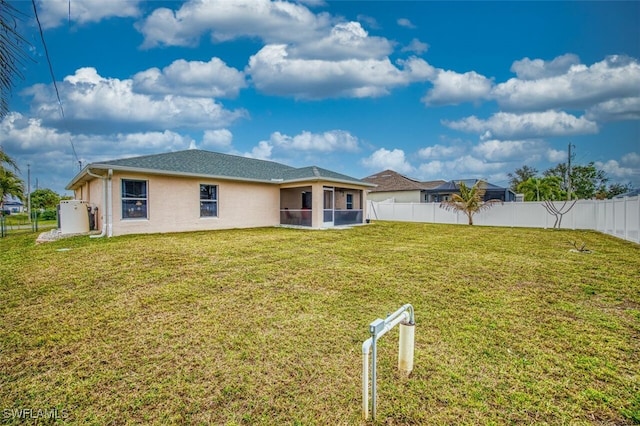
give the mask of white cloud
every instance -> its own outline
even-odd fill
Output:
[[[409,19],[405,18],[401,18],[397,20],[397,23],[398,25],[406,28],[415,29],[416,27]]]
[[[251,152],[245,153],[244,156],[246,157],[266,160],[270,160],[273,147],[272,145],[265,141],[260,141],[257,146],[254,147]]]
[[[165,7],[156,9],[137,28],[144,36],[143,47],[148,48],[160,45],[175,46],[193,46],[204,33],[210,33],[213,41],[224,41],[242,37],[257,37],[268,43],[290,43],[316,39],[330,26],[330,17],[327,13],[314,14],[304,5],[287,2],[272,2],[268,0],[210,0],[205,2],[197,0],[186,1],[176,12]]]
[[[0,143],[20,164],[24,172],[27,163],[31,164],[32,182],[39,178],[41,187],[49,188],[61,193],[64,187],[79,170],[78,159],[85,165],[92,162],[121,158],[189,148],[193,143],[192,138],[170,131],[156,132],[117,133],[98,135],[73,134],[46,127],[41,120],[25,117],[18,113],[8,113],[0,123]]]
[[[80,68],[76,73],[65,78],[60,91],[63,97],[65,118],[61,121],[57,103],[53,101],[50,87],[37,84],[24,92],[33,96],[32,108],[38,116],[52,123],[73,127],[78,126],[88,132],[112,132],[115,122],[120,127],[130,127],[137,130],[161,130],[177,127],[203,128],[224,127],[247,114],[244,110],[231,111],[224,109],[222,105],[209,98],[193,98],[180,96],[166,95],[158,98],[133,92],[132,80],[122,80],[100,76],[94,68]]]
[[[545,152],[545,156],[546,160],[552,163],[558,163],[563,162],[567,160],[567,152],[561,150],[549,149]]]
[[[6,151],[17,152],[23,154],[33,153],[37,152],[45,147],[50,150],[57,150],[70,148],[70,143],[71,135],[65,132],[61,133],[55,129],[44,127],[41,119],[30,118],[15,112],[9,112],[0,122],[0,145]]]
[[[363,165],[372,170],[383,170],[390,169],[403,174],[407,174],[412,172],[415,170],[406,159],[404,151],[400,149],[394,149],[390,151],[384,148],[380,148],[368,157],[361,161]]]
[[[632,97],[615,99],[600,103],[588,109],[585,116],[591,120],[602,121],[640,120],[640,96],[638,97]]]
[[[513,110],[544,110],[560,108],[588,108],[597,104],[620,98],[636,97],[640,96],[640,64],[634,59],[624,56],[610,56],[603,60],[588,67],[584,65],[572,65],[565,73],[535,80],[510,79],[506,82],[499,84],[493,89],[492,94],[502,108]],[[617,111],[618,115],[624,114],[624,111]],[[625,106],[620,102],[616,107]],[[634,113],[629,117],[635,117]],[[635,107],[633,102],[630,106]]]
[[[402,52],[413,52],[419,55],[424,53],[429,49],[429,45],[426,43],[421,42],[421,41],[416,38],[414,38],[409,44],[401,49]]]
[[[336,24],[326,36],[315,40],[311,40],[307,42],[294,44],[287,49],[288,54],[293,58],[308,59],[328,59],[332,60],[349,59],[378,59],[383,58],[391,53],[393,49],[391,42],[384,38],[378,37],[372,37],[364,30],[359,22],[346,22]]]
[[[44,29],[53,28],[67,23],[69,19],[80,24],[85,24],[93,22],[98,22],[104,19],[112,17],[138,17],[140,14],[139,4],[143,0],[74,0],[70,2],[69,0],[41,0],[37,2],[38,4],[38,17]]]
[[[227,129],[217,129],[215,130],[205,130],[203,136],[200,148],[205,149],[213,148],[214,149],[229,149],[232,144],[233,134]]]
[[[358,138],[343,130],[332,130],[322,133],[313,133],[306,131],[294,136],[290,136],[277,132],[273,133],[270,138],[269,144],[276,147],[287,150],[327,152],[343,151],[350,152],[355,152],[359,150],[358,142]]]
[[[554,136],[565,136],[598,133],[598,127],[596,123],[588,120],[584,117],[578,118],[565,112],[551,111],[546,112],[518,114],[500,112],[493,115],[487,120],[481,120],[474,116],[469,117],[456,121],[443,121],[444,125],[453,129],[480,134],[484,139],[493,138],[502,139],[525,138],[536,138]]]
[[[420,172],[427,178],[432,179],[443,179],[448,180],[455,179],[478,178],[485,178],[488,174],[498,172],[505,167],[505,162],[488,162],[470,155],[466,155],[447,161],[436,160],[421,164],[419,167]]]
[[[172,94],[199,97],[236,97],[240,89],[246,87],[244,73],[226,65],[224,61],[214,57],[209,62],[177,60],[163,69],[153,68],[135,74],[133,78],[133,90],[139,93],[158,94]]]
[[[440,70],[433,82],[434,87],[428,91],[421,101],[428,105],[455,105],[465,102],[481,100],[489,95],[492,87],[492,80],[485,77],[473,71],[462,74],[451,71]]]
[[[362,14],[358,14],[356,18],[360,22],[364,23],[368,27],[371,29],[380,29],[380,26],[377,21],[374,17]]]
[[[430,159],[437,159],[448,158],[453,156],[458,155],[462,152],[462,148],[454,146],[446,146],[437,144],[432,146],[426,147],[419,150],[418,153],[419,158],[427,160]]]
[[[335,61],[294,59],[289,57],[286,45],[267,45],[250,58],[246,71],[250,76],[257,89],[265,93],[307,99],[316,99],[338,97],[352,97],[359,98],[386,95],[392,87],[407,85],[412,82],[425,80],[432,67],[420,58],[411,58],[399,63],[404,69],[399,69],[392,65],[388,58],[377,60],[372,59],[360,60],[355,59]]]
[[[517,77],[521,80],[535,80],[562,75],[568,72],[572,66],[580,64],[580,60],[578,56],[573,54],[566,54],[557,57],[550,61],[545,61],[541,59],[533,59],[525,58],[512,64],[511,71],[516,73]]]
[[[632,179],[640,174],[640,168],[625,167],[615,160],[609,160],[605,162],[596,161],[595,164],[596,168],[605,172],[607,175],[612,176],[618,180]]]
[[[182,150],[193,146],[194,142],[192,138],[172,131],[166,130],[162,132],[119,133],[114,136],[114,140],[109,143],[102,152],[109,152],[118,151],[117,157],[140,155],[170,151]]]
[[[547,143],[540,140],[486,140],[473,148],[473,152],[481,158],[488,161],[507,161],[522,160],[526,161],[534,156],[537,157],[547,151]]]
[[[621,162],[624,166],[631,167],[640,167],[640,154],[639,154],[635,152],[631,152],[631,153],[626,154],[622,157]]]

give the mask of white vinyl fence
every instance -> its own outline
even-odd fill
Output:
[[[640,196],[606,200],[580,200],[562,217],[561,229],[581,229],[594,230],[640,244]],[[447,211],[440,207],[440,203],[407,203],[377,202],[368,200],[367,218],[381,220],[455,224],[466,224],[468,220],[464,213]],[[556,217],[548,213],[542,202],[506,202],[502,204],[498,204],[488,210],[474,215],[473,220],[475,225],[517,227],[553,228]],[[564,211],[570,207],[572,202],[553,202],[557,209]]]

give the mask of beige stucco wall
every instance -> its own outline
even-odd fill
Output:
[[[112,186],[113,203],[112,210],[112,232],[113,236],[138,233],[159,233],[270,226],[279,225],[279,187],[275,185],[182,177],[150,175],[113,173]],[[121,207],[121,179],[147,180],[148,204],[148,217],[144,219],[123,219]],[[218,217],[200,217],[200,198],[199,184],[218,185]],[[93,199],[94,192],[92,188],[92,202],[101,203],[103,201]]]
[[[280,225],[281,187],[294,187],[294,185],[277,185],[265,183],[257,183],[133,173],[124,173],[115,171],[110,184],[112,196],[111,215],[111,231],[113,236],[146,233],[158,233],[254,227],[276,226]],[[148,217],[144,219],[123,219],[121,200],[121,179],[147,180],[147,207]],[[102,229],[105,214],[108,214],[104,205],[103,180],[96,178],[82,184],[75,189],[75,198],[84,200],[99,209],[98,229]],[[199,184],[218,185],[218,217],[200,217]],[[323,186],[335,186],[326,182],[299,183],[297,187],[312,191],[313,227],[322,227],[323,219]],[[361,200],[359,187],[339,185],[342,192],[336,191],[336,209],[346,209],[346,193],[353,193],[353,209],[360,209],[366,206],[367,193],[363,191]],[[300,203],[299,196],[294,194],[296,203]]]

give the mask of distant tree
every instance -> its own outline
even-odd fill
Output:
[[[490,208],[497,203],[502,203],[502,200],[493,200],[483,201],[486,190],[486,182],[482,181],[478,181],[476,184],[469,188],[462,182],[458,183],[460,194],[455,193],[452,195],[451,200],[443,201],[440,205],[441,208],[450,211],[459,211],[463,212],[468,216],[468,225],[473,225],[473,215],[479,212]]]
[[[606,190],[606,184],[608,180],[605,172],[596,168],[594,162],[591,162],[586,165],[576,165],[571,168],[570,181],[570,188],[569,183],[568,167],[566,163],[561,163],[556,166],[545,171],[543,176],[556,176],[562,180],[561,188],[566,193],[571,192],[570,199],[590,199],[595,197],[597,192]]]
[[[568,177],[567,173],[568,169],[567,163],[560,163],[555,166],[544,171],[543,174],[544,177],[549,177],[551,176],[559,178],[561,183],[561,188],[565,193],[568,189]]]
[[[596,198],[601,199],[609,199],[621,194],[629,192],[633,189],[633,185],[630,183],[625,184],[617,183],[613,183],[604,191],[598,191],[596,194]]]
[[[526,181],[531,178],[536,177],[538,173],[537,169],[525,165],[520,168],[516,169],[513,173],[508,173],[510,185],[510,189],[516,192],[518,185]]]
[[[576,166],[571,169],[571,181],[572,191],[574,198],[581,199],[590,199],[595,197],[597,192],[606,190],[606,186],[608,179],[605,172],[596,168],[592,161],[585,166]]]
[[[59,203],[61,198],[59,194],[48,188],[41,189],[37,189],[31,193],[31,207],[34,209],[55,209]]]
[[[561,200],[567,197],[561,187],[561,179],[556,176],[547,176],[542,178],[532,177],[519,184],[516,189],[518,193],[524,194],[524,201],[539,201],[552,200],[550,201]]]

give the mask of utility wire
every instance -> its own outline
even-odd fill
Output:
[[[52,65],[47,47],[45,40],[44,35],[37,11],[35,0],[32,0],[32,3],[35,17],[37,22],[49,69],[53,84],[55,89],[56,95],[58,101],[60,113],[63,119],[65,118],[64,111]],[[81,169],[83,164],[77,155],[71,136],[69,139],[74,157]],[[68,13],[69,21],[70,23],[71,9],[71,4],[70,0],[69,0],[68,7]]]
[[[60,109],[61,114],[64,119],[64,112],[57,85],[53,69],[49,55],[44,36],[41,24],[38,17],[36,5],[35,0],[32,0],[32,2],[34,13],[38,26],[45,53],[46,58],[56,94]]]

